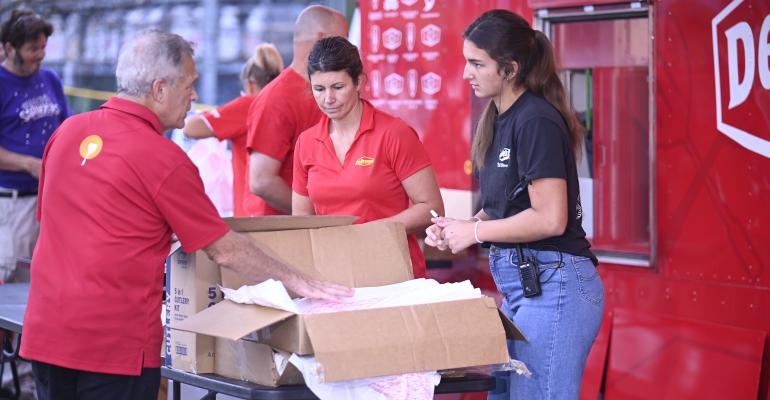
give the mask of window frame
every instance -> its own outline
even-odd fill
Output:
[[[648,149],[648,183],[649,253],[646,257],[642,255],[631,255],[624,253],[609,251],[595,251],[597,257],[601,263],[636,267],[655,268],[658,247],[657,238],[656,197],[657,190],[655,170],[656,158],[656,137],[657,127],[655,123],[655,85],[656,79],[654,41],[654,15],[652,6],[644,2],[632,2],[628,3],[603,5],[587,5],[582,7],[548,8],[534,10],[534,28],[542,31],[548,38],[552,40],[554,24],[569,22],[580,22],[636,18],[647,18],[648,28],[650,34],[648,50]],[[569,81],[565,85],[570,85]]]

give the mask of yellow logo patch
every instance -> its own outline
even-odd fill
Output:
[[[82,158],[81,166],[84,166],[87,160],[91,160],[99,155],[101,151],[103,146],[103,142],[102,138],[98,135],[90,135],[84,139],[81,143],[79,147],[79,153]]]
[[[371,157],[362,156],[362,157],[357,160],[356,159],[355,165],[358,166],[362,166],[364,167],[373,165],[375,159]]]

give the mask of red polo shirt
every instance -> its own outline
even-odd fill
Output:
[[[219,108],[203,113],[201,117],[219,141],[230,139],[232,144],[233,188],[234,216],[247,216],[244,207],[244,196],[257,197],[249,192],[248,185],[248,153],[246,148],[248,111],[252,102],[256,96],[240,96]]]
[[[247,145],[249,152],[255,151],[264,154],[281,162],[280,176],[288,186],[292,186],[292,169],[294,145],[300,133],[310,128],[318,122],[322,114],[314,100],[309,82],[291,68],[286,68],[282,73],[262,90],[252,104],[249,113]],[[283,213],[270,206],[258,196],[246,197],[244,208],[249,215],[274,215]]]
[[[324,115],[318,124],[303,133],[298,140],[295,149],[293,191],[301,195],[310,197],[317,215],[352,215],[360,217],[355,223],[363,223],[396,215],[410,206],[409,198],[401,182],[413,174],[429,166],[430,162],[425,150],[415,131],[403,121],[377,109],[364,100],[360,126],[342,164],[338,160],[328,131],[329,119]],[[408,241],[415,277],[425,277],[425,258],[414,235],[409,234]]]
[[[40,222],[40,234],[32,259],[29,301],[24,320],[21,355],[25,358],[73,369],[113,374],[138,375],[141,369],[159,367],[162,337],[161,312],[164,262],[169,250],[172,232],[177,235],[186,251],[191,252],[205,247],[224,235],[228,229],[205,194],[197,169],[178,146],[163,137],[161,125],[155,114],[141,104],[114,97],[96,111],[80,114],[67,119],[54,134],[46,147],[39,184],[38,218]]]

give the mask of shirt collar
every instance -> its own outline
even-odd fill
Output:
[[[128,99],[117,97],[112,97],[107,102],[100,106],[100,109],[107,108],[112,109],[132,115],[143,120],[155,130],[158,134],[163,135],[164,130],[156,114],[145,106],[137,102]]]
[[[374,129],[375,108],[367,100],[361,99],[363,109],[361,119],[354,140],[363,134]],[[322,141],[329,137],[329,118],[324,114],[320,120],[321,128],[320,134],[316,138],[317,140]]]

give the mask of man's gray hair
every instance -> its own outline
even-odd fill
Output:
[[[123,45],[119,54],[116,71],[117,85],[117,93],[140,98],[147,95],[150,91],[153,80],[164,80],[173,85],[181,75],[181,65],[184,55],[193,56],[194,50],[191,43],[178,35],[153,29],[141,33]]]

